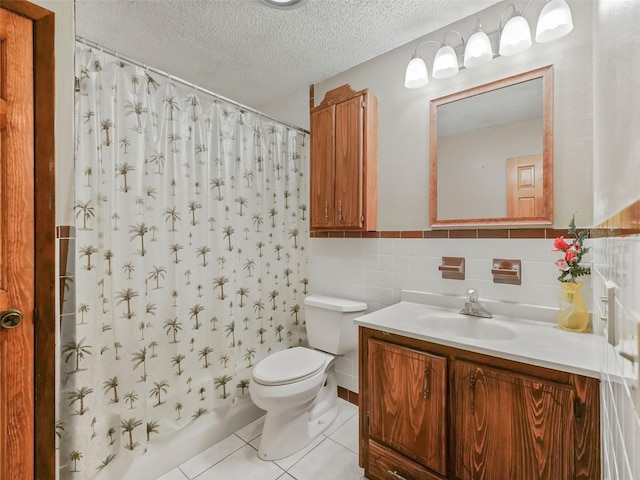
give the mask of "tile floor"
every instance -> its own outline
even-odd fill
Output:
[[[260,418],[246,426],[162,476],[157,480],[234,480],[238,479],[265,480],[366,480],[363,469],[358,467],[358,407],[339,398],[339,413],[336,420],[327,431],[303,450],[283,459],[272,462],[263,461],[258,458],[257,454],[264,417]]]

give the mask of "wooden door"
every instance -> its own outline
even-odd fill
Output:
[[[311,114],[311,146],[310,199],[310,228],[327,228],[335,226],[334,186],[335,178],[335,107],[334,105],[315,111]]]
[[[0,244],[0,316],[0,390],[0,479],[33,479],[34,471],[34,249],[34,127],[33,78],[33,22],[0,8]]]
[[[507,217],[511,218],[516,217],[539,217],[544,215],[543,182],[543,163],[541,154],[509,158],[507,158]]]
[[[442,475],[446,475],[446,394],[447,362],[446,358],[371,339],[369,343],[369,434],[372,439],[393,449],[416,462]]]
[[[336,225],[341,228],[362,228],[363,203],[363,139],[364,135],[363,124],[364,96],[358,96],[336,105],[336,129],[335,160],[336,164],[335,191]]]
[[[454,452],[453,466],[456,477],[463,480],[485,480],[506,479],[531,480],[566,480],[575,478],[573,391],[570,387],[467,362],[455,361],[451,411],[454,436]]]

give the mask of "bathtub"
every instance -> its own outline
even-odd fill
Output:
[[[142,456],[135,458],[119,455],[93,479],[96,480],[154,480],[175,468],[200,452],[206,449],[264,414],[264,411],[255,406],[247,394],[247,398],[239,398],[232,404],[226,407],[219,408],[198,418],[180,430],[170,433],[152,441],[147,444],[148,451]]]

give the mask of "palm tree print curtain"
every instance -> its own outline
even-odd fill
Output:
[[[247,399],[252,366],[270,352],[305,342],[301,304],[308,287],[306,247],[308,235],[306,209],[307,135],[299,132],[125,63],[112,56],[78,45],[76,62],[81,88],[76,97],[77,156],[76,161],[76,321],[61,326],[60,478],[89,479],[118,455],[142,455],[148,442],[216,408]]]

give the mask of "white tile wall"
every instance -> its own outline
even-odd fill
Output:
[[[638,362],[633,363],[619,356],[620,350],[638,356],[638,326],[640,319],[640,236],[596,239],[593,243],[594,247],[593,297],[594,317],[607,316],[609,307],[600,300],[605,291],[605,281],[610,280],[616,284],[615,292],[616,298],[614,311],[615,339],[611,342],[616,346],[607,346],[598,352],[602,371],[601,386],[601,412],[603,463],[603,479],[620,480],[640,479],[640,391]],[[595,324],[595,332],[607,338],[607,322],[598,320]]]
[[[398,302],[401,290],[414,290],[458,296],[463,296],[468,288],[475,288],[483,299],[556,307],[559,299],[558,271],[554,264],[559,254],[553,251],[553,241],[548,239],[398,239],[312,238],[310,242],[310,292],[367,302],[370,312]],[[522,286],[493,284],[491,272],[493,258],[522,259]],[[339,385],[358,393],[358,370],[357,353],[353,352],[336,363]],[[438,269],[442,256],[458,256],[466,258],[466,277],[464,281],[442,279]],[[591,296],[589,278],[587,276],[582,294],[587,302]]]

